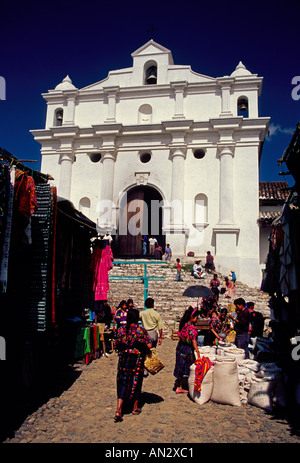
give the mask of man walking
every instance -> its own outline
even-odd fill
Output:
[[[147,331],[152,343],[152,347],[156,347],[157,345],[161,345],[162,341],[162,336],[163,322],[161,317],[159,313],[154,310],[154,300],[150,297],[146,299],[145,304],[146,310],[140,312],[140,317],[142,321],[143,326]]]
[[[149,248],[150,255],[154,255],[155,249],[155,245],[157,244],[157,240],[152,235],[149,239],[149,246],[150,250]]]

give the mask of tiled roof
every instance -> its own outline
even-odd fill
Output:
[[[277,181],[272,182],[259,182],[259,199],[262,200],[271,200],[283,202],[288,198],[289,194],[288,183],[284,181]]]
[[[272,221],[277,218],[281,216],[282,212],[283,211],[271,211],[273,212],[265,211],[259,211],[259,221]]]

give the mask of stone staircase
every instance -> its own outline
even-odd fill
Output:
[[[190,304],[197,301],[197,299],[189,298],[182,295],[187,287],[197,284],[203,285],[209,287],[209,283],[212,278],[212,274],[207,274],[204,279],[198,280],[194,279],[189,271],[182,271],[183,282],[177,282],[175,279],[177,271],[175,258],[171,263],[167,263],[147,265],[147,276],[164,278],[161,280],[149,280],[148,287],[148,296],[153,298],[155,302],[155,308],[161,315],[164,322],[164,336],[170,337],[174,328],[175,321],[178,321]],[[129,300],[127,299],[132,298],[136,307],[142,310],[144,306],[144,285],[142,280],[127,279],[125,280],[110,280],[110,289],[108,295],[108,301],[111,307],[117,307],[122,299]],[[243,297],[247,302],[251,301],[255,302],[255,310],[262,312],[265,318],[269,318],[268,296],[260,291],[256,288],[251,288],[237,281],[236,288],[236,297]],[[109,272],[109,276],[120,277],[140,277],[144,276],[144,266],[141,260],[136,259],[134,265],[126,264],[115,264],[112,270]],[[219,305],[226,308],[231,301],[220,294]],[[181,263],[194,263],[194,259],[192,261],[181,259]],[[222,286],[224,282],[224,277],[218,273]]]

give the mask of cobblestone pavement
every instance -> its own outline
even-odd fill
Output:
[[[166,338],[158,349],[159,356],[165,364],[165,368],[155,376],[150,376],[144,379],[141,401],[142,413],[135,417],[129,410],[125,413],[123,422],[115,423],[113,418],[116,408],[116,376],[118,356],[115,351],[108,358],[102,357],[92,361],[89,365],[77,364],[73,367],[77,378],[70,386],[54,396],[28,416],[12,438],[7,439],[5,443],[108,443],[112,444],[125,443],[167,443],[171,444],[202,443],[300,443],[300,437],[293,433],[292,428],[286,420],[268,414],[262,409],[247,404],[240,407],[213,403],[211,401],[201,406],[193,402],[186,394],[176,395],[173,390],[174,382],[173,373],[175,358],[176,341]],[[61,378],[62,384],[65,378]]]

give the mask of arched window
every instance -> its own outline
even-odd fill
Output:
[[[88,197],[84,197],[80,199],[79,204],[79,211],[82,212],[85,216],[89,217],[90,211],[90,207],[91,203],[89,198]]]
[[[138,111],[138,123],[141,124],[148,124],[152,123],[152,108],[149,104],[145,104],[141,106],[140,107]]]
[[[237,105],[237,115],[239,116],[248,117],[248,98],[245,96],[241,96],[238,98]]]
[[[54,126],[62,126],[63,120],[63,109],[59,108],[55,110],[54,121]]]
[[[157,63],[154,61],[150,61],[146,63],[144,69],[144,81],[145,85],[148,85],[157,84]]]
[[[202,227],[203,229],[208,223],[208,200],[206,195],[201,193],[201,194],[196,195],[195,199],[194,208],[194,224],[196,228]]]

